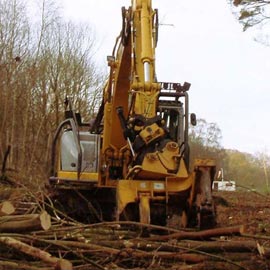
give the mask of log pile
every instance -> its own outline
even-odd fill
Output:
[[[246,236],[241,236],[242,226],[230,228],[221,228],[200,232],[170,232],[163,228],[158,228],[137,223],[118,223],[112,222],[87,225],[55,221],[49,230],[35,230],[25,233],[18,233],[0,232],[0,269],[61,269],[65,270],[74,269],[80,270],[87,269],[176,269],[194,269],[198,270],[205,269],[257,269],[269,269],[270,249],[262,245],[266,239],[260,242],[256,239],[251,239]],[[239,235],[236,239],[232,235]]]
[[[38,199],[34,205],[33,201],[29,204],[31,208],[31,214],[28,210],[24,212],[20,209],[19,213],[10,201],[0,203],[7,205],[1,209],[0,223],[0,269],[51,270],[55,269],[62,270],[86,270],[99,269],[104,270],[115,269],[119,270],[128,269],[134,269],[138,270],[147,269],[200,270],[205,269],[209,270],[242,269],[250,270],[269,269],[270,265],[270,238],[264,235],[249,235],[245,233],[245,226],[236,226],[212,229],[203,231],[189,230],[181,231],[169,228],[132,222],[106,222],[95,224],[83,224],[66,219],[61,219],[57,216],[49,215],[42,207],[42,203]],[[6,213],[2,209],[9,209]],[[41,196],[33,196],[36,198]]]

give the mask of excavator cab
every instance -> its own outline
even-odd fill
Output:
[[[183,128],[183,121],[184,117],[183,112],[182,103],[178,104],[172,104],[169,102],[166,104],[163,103],[159,108],[158,113],[161,117],[165,123],[164,124],[169,133],[170,139],[180,144],[183,142],[183,133],[184,135]]]
[[[157,114],[163,119],[164,125],[169,135],[169,138],[180,146],[180,151],[184,158],[187,169],[189,166],[189,145],[188,138],[189,116],[189,112],[188,91],[190,87],[190,84],[186,82],[182,85],[180,83],[176,83],[160,82],[161,88],[159,96],[157,110]],[[190,119],[191,124],[193,125],[197,124],[195,120]],[[196,119],[196,116],[193,112],[192,118]]]

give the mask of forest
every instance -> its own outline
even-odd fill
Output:
[[[38,187],[43,186],[49,176],[49,167],[51,156],[51,146],[54,133],[57,127],[64,117],[65,103],[66,98],[72,100],[73,108],[81,113],[85,122],[89,121],[96,112],[102,96],[102,88],[106,78],[104,67],[100,67],[94,58],[96,50],[95,43],[95,34],[89,25],[76,24],[63,19],[54,1],[42,1],[41,5],[32,12],[26,0],[0,0],[0,164],[2,168],[2,181],[6,175],[11,175],[15,180],[27,185]],[[222,145],[222,132],[216,123],[209,123],[204,119],[198,119],[197,126],[190,129],[191,159],[202,157],[214,158],[217,162],[218,168],[223,168],[225,180],[234,180],[239,188],[254,189],[260,192],[269,192],[270,158],[266,153],[249,154],[241,152],[235,149],[224,149]]]

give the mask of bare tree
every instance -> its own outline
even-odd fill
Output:
[[[19,80],[24,69],[24,63],[20,60],[27,55],[28,51],[29,31],[28,23],[24,5],[23,2],[16,0],[9,1],[5,0],[1,0],[0,5],[0,82],[1,92],[0,99],[1,107],[0,120],[1,118],[0,127],[1,159],[3,157],[3,152],[8,144],[12,145],[10,156],[10,166],[16,169],[18,158],[19,134],[20,118],[23,106],[20,106],[20,98],[24,93],[23,81]]]
[[[44,179],[48,167],[51,139],[56,128],[63,118],[65,97],[69,96],[73,101],[75,109],[80,111],[85,119],[89,120],[94,111],[93,104],[97,104],[100,97],[103,76],[93,59],[95,38],[91,28],[83,25],[76,25],[70,22],[65,22],[59,14],[58,9],[53,0],[43,0],[40,5],[34,22],[27,18],[26,0],[15,1],[0,0],[0,123],[0,161],[2,161],[6,146],[11,144],[11,154],[7,165],[17,170],[28,179],[40,177]]]
[[[216,123],[209,123],[204,119],[197,119],[197,125],[190,128],[189,136],[190,140],[191,156],[191,162],[196,158],[211,158],[216,160],[218,166],[221,166],[222,161],[225,155],[225,151],[221,145],[222,134],[220,129]]]
[[[37,164],[45,168],[49,161],[44,159],[44,155],[38,149],[44,149],[43,153],[47,153],[45,157],[48,157],[48,152],[50,143],[48,140],[52,137],[52,133],[63,119],[64,105],[64,101],[67,96],[71,98],[76,110],[80,110],[83,116],[89,116],[90,90],[97,86],[102,78],[97,71],[96,65],[91,57],[94,51],[94,38],[91,31],[88,27],[81,25],[75,25],[69,22],[64,22],[54,16],[51,22],[45,22],[41,23],[47,27],[41,27],[42,35],[42,40],[39,40],[39,56],[37,57],[40,69],[36,86],[33,92],[35,99],[39,101],[36,105],[37,108],[33,111],[38,111],[40,120],[34,136],[32,154],[31,153],[29,168],[33,167],[35,160],[38,160]],[[42,19],[46,20],[50,16],[46,16]]]

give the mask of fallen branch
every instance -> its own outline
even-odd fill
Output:
[[[239,226],[230,227],[222,228],[216,228],[202,231],[190,232],[186,232],[186,231],[174,233],[167,235],[150,237],[149,240],[154,241],[166,241],[171,239],[175,239],[182,240],[180,239],[200,240],[205,240],[214,237],[224,236],[233,235],[240,235],[245,232],[245,227],[246,226],[243,225]]]
[[[257,250],[257,245],[256,241],[249,241],[241,240],[237,241],[233,240],[229,241],[202,241],[204,242],[196,241],[181,241],[176,243],[164,242],[154,242],[147,239],[141,238],[135,238],[137,239],[121,240],[100,241],[99,245],[105,246],[117,249],[123,249],[128,247],[130,248],[142,250],[147,251],[159,250],[160,251],[175,252],[183,250],[198,251],[208,252],[212,253],[223,252],[253,252]]]
[[[172,259],[180,261],[184,261],[194,263],[202,262],[208,257],[203,255],[197,254],[193,254],[187,253],[155,251],[151,252],[147,252],[130,248],[118,249],[108,247],[90,243],[84,243],[73,241],[51,240],[46,240],[46,242],[57,246],[65,246],[65,248],[69,248],[71,250],[75,250],[73,249],[79,250],[83,253],[96,254],[96,257],[101,257],[110,255],[125,258],[130,258],[130,257],[138,259],[146,258],[151,259],[154,257],[164,259]]]
[[[35,247],[26,244],[22,242],[11,237],[0,237],[0,242],[24,253],[30,255],[35,258],[37,258],[53,266],[55,270],[72,270],[72,264],[68,261],[64,259],[61,259],[54,257],[49,253]]]
[[[0,261],[0,269],[13,269],[17,270],[21,269],[26,270],[52,270],[52,268],[50,267],[45,267],[47,268],[41,267],[39,267],[28,265],[27,264],[22,262],[4,261]]]
[[[95,223],[82,226],[82,227],[86,227],[90,228],[91,227],[105,227],[103,226],[116,227],[121,226],[131,228],[145,228],[149,230],[158,230],[166,232],[176,232],[174,233],[180,232],[180,230],[168,227],[160,226],[158,225],[148,224],[132,221],[112,221],[108,222],[104,221],[106,222]]]
[[[259,239],[264,240],[268,240],[268,241],[270,240],[270,236],[265,235],[261,235],[255,234],[255,235],[243,233],[244,234],[240,234],[243,236],[247,238],[252,238],[257,240]]]

